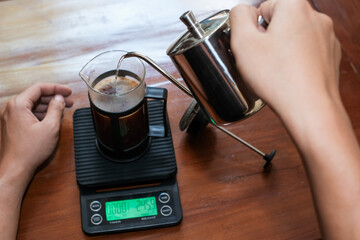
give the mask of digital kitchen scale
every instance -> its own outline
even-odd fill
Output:
[[[80,192],[82,230],[89,235],[130,231],[178,225],[182,219],[182,210],[176,178],[177,167],[170,128],[168,126],[168,136],[160,138],[152,138],[150,148],[135,161],[124,163],[114,162],[106,159],[98,152],[95,141],[96,137],[90,108],[76,109],[73,117],[76,176]],[[164,103],[160,100],[148,101],[149,121],[151,125],[163,125],[163,111]]]

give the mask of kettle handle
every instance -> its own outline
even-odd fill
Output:
[[[143,60],[151,66],[161,74],[169,80],[186,94],[191,97],[193,98],[193,96],[190,90],[182,84],[174,77],[171,75],[157,64],[157,63],[147,56],[141,53],[137,52],[128,52],[123,56],[123,60],[125,58],[131,57],[135,57],[139,58]]]
[[[261,15],[259,15],[258,18],[258,25],[262,26],[264,29],[268,29],[267,28],[269,24],[267,20]]]

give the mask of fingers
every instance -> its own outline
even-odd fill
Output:
[[[257,41],[257,38],[260,32],[257,20],[258,18],[258,10],[254,7],[247,5],[240,4],[233,8],[230,12],[230,18],[231,32],[230,45],[236,60],[238,58],[238,54],[243,46],[248,46],[253,43]]]
[[[46,97],[41,97],[40,101],[34,106],[32,111],[35,116],[40,120],[42,120],[45,116],[49,106],[50,101],[55,97],[53,96],[44,96]],[[73,105],[73,101],[67,98],[65,98],[65,107],[70,107]]]
[[[237,36],[242,33],[246,33],[249,34],[253,33],[257,33],[258,25],[257,21],[258,13],[257,9],[254,7],[247,5],[243,4],[239,4],[230,11],[230,25],[233,26],[237,26],[231,29],[231,34]]]
[[[27,108],[32,109],[35,104],[36,103],[40,100],[42,96],[53,96],[58,94],[63,96],[64,97],[68,97],[72,93],[71,89],[65,86],[57,84],[47,83],[38,83],[40,84],[36,84],[22,92],[18,97],[19,102],[25,103]],[[67,100],[66,103],[67,106],[71,106],[73,101]],[[44,102],[48,101],[49,103],[49,98],[47,101],[45,97],[44,98]]]
[[[307,0],[269,0],[262,3],[259,7],[259,14],[270,24],[271,21],[275,22],[276,25],[283,27],[288,24],[292,25],[298,19],[305,19],[309,17],[309,14],[312,14],[313,10],[310,4]]]
[[[26,90],[17,96],[17,102],[23,106],[31,110],[38,120],[43,120],[47,113],[48,107],[49,109],[49,104],[56,95],[59,95],[58,98],[59,101],[61,95],[61,100],[65,102],[65,107],[70,107],[73,105],[73,101],[67,98],[71,93],[71,89],[62,85],[49,83],[39,83],[41,84],[36,84]]]
[[[59,94],[57,94],[50,102],[45,116],[43,120],[43,122],[48,123],[57,128],[59,128],[62,117],[65,107],[65,100],[63,96]],[[41,113],[38,115],[41,116]]]
[[[37,105],[48,105],[51,100],[54,96],[42,96],[37,103]],[[71,107],[73,105],[73,101],[65,96],[64,95],[65,99],[66,107]]]
[[[48,108],[48,104],[38,104],[33,111],[32,111],[35,116],[40,120],[42,120],[45,116]]]
[[[273,15],[276,3],[272,0],[270,0],[263,2],[259,7],[259,11],[261,16],[262,16],[269,24],[271,20]]]

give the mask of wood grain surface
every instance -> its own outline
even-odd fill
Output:
[[[92,237],[85,235],[81,228],[79,192],[75,174],[72,115],[76,109],[89,106],[86,86],[77,73],[93,57],[104,51],[118,49],[139,51],[151,57],[176,77],[180,77],[165,52],[168,47],[186,28],[177,18],[186,10],[192,10],[200,20],[222,9],[231,8],[241,1],[255,5],[262,1],[208,0],[122,0],[118,1],[72,0],[54,1],[36,0],[0,1],[0,105],[6,103],[9,99],[36,82],[54,82],[64,84],[72,88],[75,105],[64,114],[59,145],[51,162],[35,176],[24,198],[19,228],[18,239],[217,239],[321,239],[309,186],[301,159],[294,144],[277,116],[267,107],[249,119],[225,127],[266,153],[275,148],[278,152],[270,169],[264,172],[262,168],[263,160],[256,154],[213,127],[209,126],[194,138],[179,130],[178,123],[191,99],[170,83],[147,65],[147,84],[165,87],[169,92],[168,109],[178,168],[177,177],[184,217],[181,224],[174,227]],[[340,86],[342,97],[358,137],[360,136],[360,84],[359,79],[360,59],[359,43],[360,37],[359,2],[355,0],[313,0],[313,4],[319,11],[329,14],[334,20],[335,29],[343,49]]]

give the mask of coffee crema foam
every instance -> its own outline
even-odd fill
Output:
[[[128,111],[139,104],[144,98],[146,91],[146,86],[145,82],[140,82],[136,79],[128,76],[124,77],[117,77],[115,82],[115,74],[97,81],[98,82],[91,88],[95,91],[90,91],[90,95],[91,101],[96,107],[106,112],[116,113],[120,113]]]
[[[114,75],[103,79],[97,83],[94,87],[95,90],[102,93],[110,95],[119,95],[127,93],[138,86],[139,82],[136,80],[126,77],[117,77],[115,80],[115,75]]]

